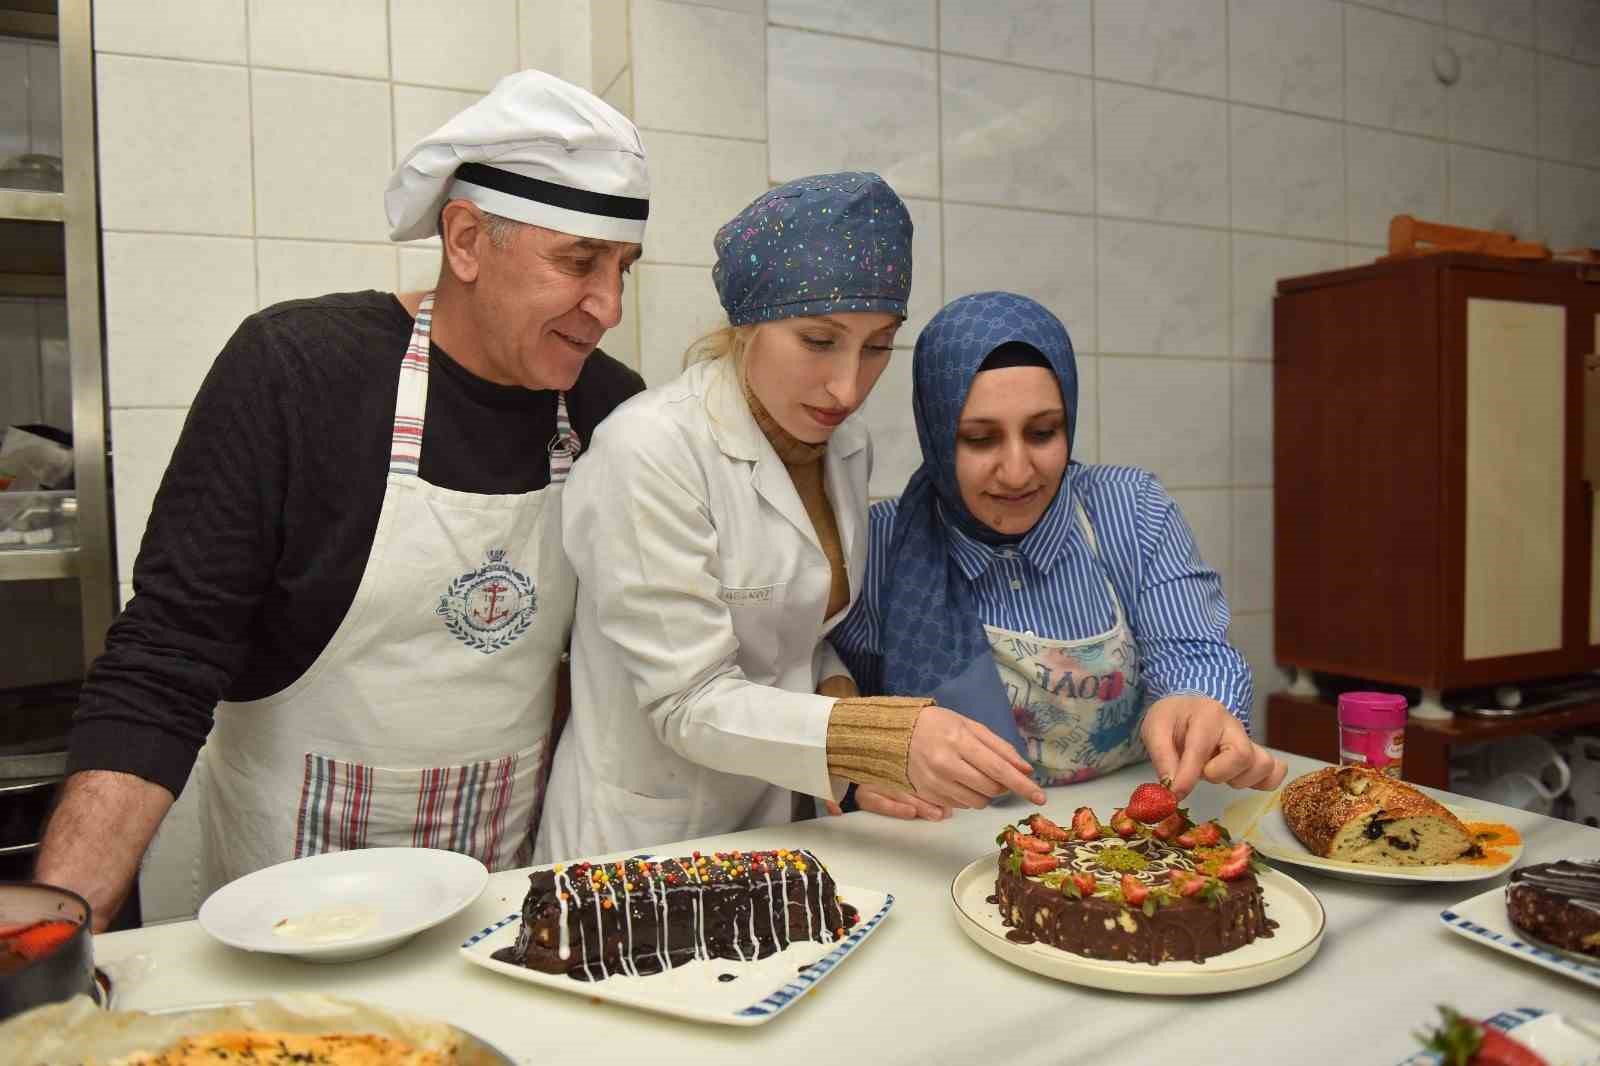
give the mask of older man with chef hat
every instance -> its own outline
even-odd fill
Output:
[[[390,180],[385,199],[395,241],[440,235],[444,254],[436,290],[424,294],[346,293],[275,305],[246,319],[218,357],[194,402],[158,493],[134,569],[134,595],[89,673],[73,727],[68,779],[38,862],[37,877],[85,894],[103,927],[126,894],[146,846],[194,767],[201,789],[202,879],[208,889],[270,864],[329,851],[405,844],[471,853],[493,870],[527,864],[543,792],[559,666],[573,618],[574,577],[561,548],[561,492],[569,467],[600,420],[643,385],[636,373],[595,349],[619,317],[624,276],[640,254],[649,198],[644,150],[634,125],[594,95],[535,70],[516,73],[411,150]]]

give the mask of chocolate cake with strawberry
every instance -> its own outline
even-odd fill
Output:
[[[1145,784],[1104,824],[1090,807],[1079,807],[1066,828],[1037,813],[1001,831],[995,901],[1015,943],[1041,942],[1089,958],[1157,964],[1172,961],[1202,961],[1270,935],[1277,924],[1266,916],[1262,890],[1253,872],[1259,868],[1248,844],[1231,844],[1226,830],[1215,822],[1192,824],[1166,785]]]

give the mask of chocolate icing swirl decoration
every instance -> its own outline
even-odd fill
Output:
[[[1076,841],[1058,846],[1057,853],[1066,855],[1065,869],[1070,872],[1086,872],[1096,877],[1097,881],[1113,884],[1119,883],[1123,873],[1130,873],[1141,882],[1153,887],[1168,884],[1172,870],[1194,871],[1198,868],[1187,853],[1148,837],[1137,837],[1125,840],[1115,835],[1090,841]],[[1137,866],[1123,862],[1111,862],[1112,856],[1106,853],[1131,852],[1145,864]],[[1045,875],[1047,881],[1053,875]]]

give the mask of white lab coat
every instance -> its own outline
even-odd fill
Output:
[[[564,545],[579,582],[572,642],[572,716],[556,753],[534,861],[575,858],[790,821],[792,791],[834,797],[842,787],[827,771],[826,734],[833,700],[814,693],[820,679],[849,672],[823,636],[848,610],[826,619],[831,570],[792,480],[749,410],[731,360],[697,363],[671,384],[635,397],[605,419],[567,481],[563,503]],[[835,514],[854,601],[861,584],[867,547],[867,488],[871,457],[867,430],[853,419],[836,429],[824,458],[824,484]]]

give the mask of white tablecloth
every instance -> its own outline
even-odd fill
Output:
[[[959,930],[948,891],[953,877],[974,858],[992,851],[999,824],[1026,811],[1014,802],[935,823],[906,823],[860,814],[649,849],[665,854],[788,846],[812,848],[841,883],[890,890],[897,902],[881,928],[810,994],[770,1023],[749,1029],[690,1023],[541,989],[473,966],[456,953],[466,936],[519,908],[527,884],[524,872],[494,874],[482,898],[463,914],[384,957],[328,966],[235,951],[211,940],[194,921],[99,936],[95,955],[119,978],[118,1007],[143,1008],[244,999],[297,990],[347,995],[444,1019],[478,1033],[524,1063],[878,1063],[1170,1062],[1179,1063],[1397,1063],[1417,1048],[1411,1032],[1433,1021],[1440,1002],[1480,1017],[1506,1007],[1536,1007],[1600,1019],[1600,995],[1591,987],[1468,941],[1440,924],[1439,911],[1507,880],[1395,887],[1355,883],[1281,866],[1321,898],[1330,923],[1318,956],[1296,974],[1264,987],[1215,996],[1165,998],[1104,992],[1054,981],[1013,967],[976,946]],[[1525,839],[1524,863],[1600,854],[1600,830],[1462,799],[1517,827]],[[1064,825],[1076,806],[1092,805],[1105,819],[1151,771],[1144,763],[1101,780],[1050,791],[1049,814]],[[1228,789],[1202,785],[1186,804],[1196,818],[1215,816],[1237,795]],[[1291,778],[1322,764],[1289,755]]]

